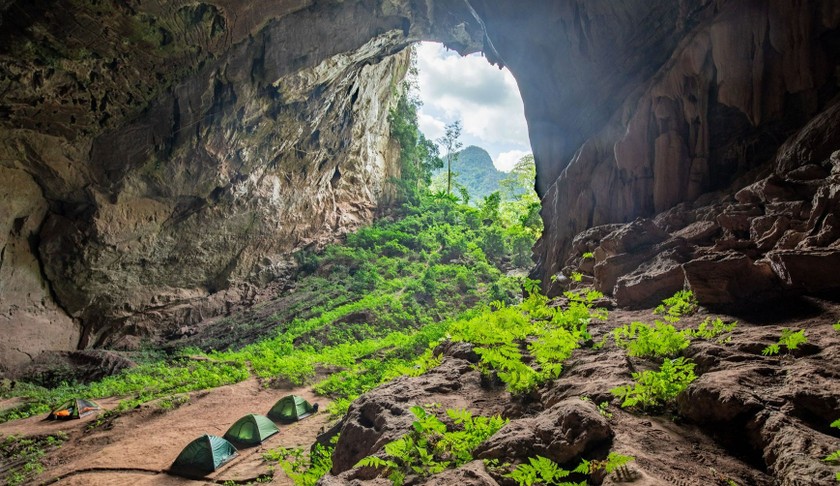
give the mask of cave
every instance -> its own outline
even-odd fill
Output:
[[[548,296],[562,295],[577,271],[622,309],[650,306],[686,287],[704,307],[753,316],[770,303],[816,296],[834,301],[840,288],[840,134],[840,4],[834,0],[555,0],[219,0],[156,2],[145,0],[0,0],[0,236],[0,372],[10,374],[42,352],[96,348],[139,349],[145,340],[163,339],[174,330],[254,304],[295,272],[307,255],[366,225],[398,201],[399,147],[389,137],[389,111],[409,65],[408,46],[421,41],[437,41],[463,55],[480,51],[489,63],[510,69],[520,88],[536,165],[536,190],[542,201],[543,235],[534,248],[532,276]],[[771,414],[749,419],[738,409],[737,424],[749,430],[750,462],[762,462],[757,451],[790,447],[770,432],[794,426]],[[836,401],[808,388],[804,395],[822,415],[806,417],[815,424],[836,410]],[[796,478],[795,461],[764,457],[766,472]],[[687,417],[719,427],[722,419],[683,402]]]
[[[765,247],[728,255],[746,270],[728,279],[734,288],[750,281],[756,290],[717,296],[689,266],[686,276],[711,305],[776,295],[783,290],[830,291],[837,287],[829,275],[802,282],[810,261],[837,262],[833,197],[813,182],[829,171],[836,140],[827,129],[836,113],[839,8],[828,0],[801,8],[769,2],[570,2],[440,1],[264,2],[257,7],[239,2],[160,5],[89,2],[6,2],[2,5],[3,143],[6,211],[3,322],[11,330],[0,342],[5,367],[43,349],[68,349],[131,339],[122,330],[153,334],[161,323],[188,323],[248,294],[254,286],[284,272],[291,253],[300,248],[320,245],[372,219],[378,207],[394,202],[395,147],[387,145],[387,101],[406,68],[405,47],[420,40],[439,41],[462,54],[481,51],[489,62],[509,68],[520,86],[537,167],[536,189],[543,200],[544,236],[535,249],[534,275],[549,293],[558,293],[550,278],[568,270],[580,253],[598,249],[598,239],[577,238],[593,228],[666,214],[693,205],[727,213],[719,241],[760,239],[780,230],[769,217],[791,211],[778,192],[796,193],[789,202],[819,198],[822,213],[802,216],[812,224],[787,237],[775,256]],[[617,249],[600,251],[595,277],[601,288],[631,304],[645,303],[672,289],[683,273],[673,269],[694,259],[703,272],[734,273],[719,254],[693,251],[656,267],[673,283],[652,290],[640,265],[613,264]],[[669,234],[690,230],[716,219],[695,208],[657,220]],[[777,192],[741,191],[735,201],[710,195],[734,194],[754,182]],[[330,193],[352,211],[324,205],[321,193]],[[359,134],[380,134],[378,146],[365,145]],[[740,214],[759,210],[763,226]],[[674,240],[663,237],[648,240],[648,249]],[[753,202],[776,206],[744,209]],[[36,236],[37,250],[24,243]]]

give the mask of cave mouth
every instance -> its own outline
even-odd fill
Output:
[[[463,56],[436,42],[420,42],[413,45],[416,72],[415,78],[409,81],[415,86],[420,103],[418,110],[418,124],[421,131],[431,140],[439,140],[444,136],[446,126],[459,121],[462,128],[460,140],[463,147],[480,147],[489,154],[496,170],[508,173],[522,157],[532,153],[522,99],[517,82],[511,72],[505,67],[500,69],[490,64],[481,52]],[[445,147],[440,150],[445,156]]]

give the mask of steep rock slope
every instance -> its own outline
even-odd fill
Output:
[[[837,183],[830,177],[829,155],[840,146],[827,122],[815,122],[796,134],[811,119],[830,119],[838,89],[836,70],[840,56],[837,43],[840,14],[836,2],[749,2],[685,2],[655,3],[629,13],[615,3],[569,2],[574,8],[558,5],[552,21],[563,27],[567,39],[553,56],[573,59],[554,63],[570,68],[566,75],[549,84],[546,74],[538,100],[529,97],[537,92],[528,85],[528,68],[519,57],[505,56],[522,89],[538,168],[538,189],[543,198],[544,237],[536,249],[538,264],[535,274],[549,289],[552,276],[569,264],[581,248],[571,246],[576,234],[594,226],[628,222],[640,216],[651,217],[684,202],[691,203],[710,191],[723,190],[722,199],[775,170],[778,179],[804,178],[832,193]],[[774,202],[795,203],[810,214],[814,195],[809,189],[769,198]],[[795,251],[832,245],[837,235],[801,243],[788,242],[786,247]],[[812,222],[797,229],[806,236],[822,232],[823,203]],[[748,228],[742,230],[741,247],[754,247],[766,232],[759,227],[750,237]],[[628,274],[660,252],[650,251],[634,264],[625,261],[617,274]],[[808,164],[825,165],[818,173],[788,176],[790,172]],[[713,219],[726,209],[726,202],[696,219]],[[797,146],[775,154],[787,137],[797,134],[786,146]],[[495,43],[504,56],[508,36]],[[684,226],[659,226],[659,230],[676,231]],[[612,293],[614,282],[608,280],[601,287]],[[550,54],[537,51],[539,58],[549,63]],[[768,217],[788,209],[768,210]],[[764,208],[755,208],[757,216],[765,216]],[[700,200],[696,206],[708,206],[709,199]],[[717,299],[734,300],[740,296],[732,295]],[[723,259],[722,247],[713,258]],[[782,282],[784,272],[774,268]]]
[[[22,362],[42,349],[70,349],[98,344],[132,344],[122,336],[145,334],[225,310],[226,306],[253,296],[254,288],[287,274],[293,250],[318,245],[371,220],[377,206],[394,198],[388,179],[399,175],[397,147],[389,145],[387,115],[407,65],[407,54],[391,55],[403,33],[396,20],[346,8],[340,18],[304,2],[214,5],[177,2],[165,7],[151,1],[130,7],[92,2],[62,2],[49,8],[38,2],[7,2],[3,17],[2,67],[4,74],[2,118],[3,223],[2,312],[1,366]]]
[[[410,432],[414,419],[409,407],[435,403],[438,416],[447,408],[466,408],[477,416],[500,414],[511,421],[475,449],[471,457],[518,464],[540,455],[573,469],[581,458],[604,458],[609,451],[634,456],[626,474],[592,475],[588,484],[630,484],[695,486],[739,484],[750,485],[832,485],[837,467],[820,460],[840,445],[840,437],[827,425],[838,417],[838,379],[840,375],[840,334],[832,328],[840,310],[835,302],[806,297],[794,302],[786,302],[740,318],[734,331],[713,340],[695,340],[680,354],[696,362],[697,379],[671,405],[647,414],[636,408],[621,409],[621,401],[609,391],[628,382],[632,373],[658,368],[661,360],[631,357],[608,336],[614,328],[636,321],[651,322],[651,311],[612,311],[607,322],[593,322],[590,328],[595,342],[606,339],[603,349],[579,348],[563,366],[563,374],[528,393],[512,396],[491,378],[476,370],[479,358],[469,343],[444,343],[435,350],[444,356],[440,366],[419,377],[402,377],[377,388],[357,399],[339,424],[318,439],[324,444],[338,432],[331,471],[318,485],[360,485],[389,484],[375,468],[357,466],[359,460],[371,454],[385,458],[384,445]],[[405,484],[516,485],[500,471],[477,461],[436,474],[409,474]],[[782,328],[802,329],[810,342],[776,356],[762,356],[762,348],[778,340]],[[703,319],[720,317],[729,322],[730,316],[709,315],[705,311],[678,322],[677,328],[696,328]]]

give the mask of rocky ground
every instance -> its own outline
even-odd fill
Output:
[[[835,468],[820,460],[840,445],[840,434],[827,425],[840,417],[840,333],[831,328],[840,316],[840,306],[833,301],[806,298],[786,301],[739,316],[723,316],[739,321],[728,342],[696,341],[683,354],[696,361],[698,378],[678,399],[676,404],[653,415],[623,410],[609,389],[630,382],[630,372],[654,367],[651,361],[627,357],[626,352],[609,343],[601,350],[581,349],[567,362],[563,376],[524,398],[514,399],[500,388],[487,385],[469,363],[477,358],[462,346],[442,347],[446,357],[440,367],[419,378],[401,378],[383,386],[356,401],[336,431],[340,431],[332,472],[321,484],[386,484],[369,469],[353,467],[361,457],[381,452],[383,445],[409,431],[413,418],[407,410],[417,404],[442,403],[442,409],[464,407],[479,415],[501,414],[512,421],[476,450],[475,459],[497,459],[517,463],[539,454],[574,468],[580,455],[603,458],[608,450],[635,457],[630,467],[634,484],[665,485],[804,485],[833,484]],[[481,485],[512,484],[477,461],[427,479],[415,478],[410,484],[458,484]],[[777,340],[783,328],[804,329],[809,342],[797,351],[775,357],[763,357],[761,350]],[[614,311],[606,323],[592,326],[595,341],[613,328],[634,321],[653,322],[651,311]],[[681,321],[678,327],[695,326],[709,315],[704,312]],[[607,414],[601,414],[596,405],[604,400],[610,403]],[[623,479],[611,474],[601,484],[616,484]]]
[[[831,326],[840,319],[840,301],[808,297],[781,301],[721,318],[739,323],[724,342],[695,340],[682,354],[696,362],[697,380],[669,407],[649,413],[623,409],[609,389],[631,382],[631,372],[655,368],[656,362],[630,357],[610,340],[602,349],[581,348],[567,361],[562,376],[523,397],[512,397],[503,386],[485,379],[472,366],[477,357],[466,344],[444,344],[439,348],[444,357],[442,364],[423,376],[398,378],[358,398],[340,423],[329,424],[325,413],[285,428],[260,448],[247,450],[236,460],[206,480],[217,483],[232,480],[247,482],[270,472],[259,453],[281,445],[306,447],[340,434],[333,457],[333,470],[319,484],[390,484],[370,469],[353,467],[364,456],[381,453],[384,445],[409,431],[414,419],[409,410],[413,405],[440,404],[440,410],[466,408],[476,415],[501,415],[511,422],[474,451],[475,461],[429,478],[409,478],[409,484],[446,485],[514,485],[497,470],[487,470],[481,459],[495,459],[516,464],[540,454],[570,468],[582,457],[599,459],[611,451],[635,457],[624,476],[609,475],[599,484],[615,484],[629,480],[643,485],[831,485],[837,468],[820,460],[840,446],[840,433],[828,425],[840,417],[840,333]],[[46,422],[37,417],[0,425],[0,435],[41,435],[64,429],[69,441],[46,457],[47,470],[35,482],[74,485],[146,484],[201,484],[163,473],[189,439],[204,432],[221,435],[231,423],[247,412],[264,412],[289,390],[267,389],[253,380],[192,394],[184,404],[166,411],[152,402],[89,431],[93,417],[71,422]],[[594,343],[614,328],[635,321],[653,323],[652,310],[617,310],[610,311],[608,320],[590,325]],[[809,341],[797,350],[768,358],[761,353],[766,346],[777,341],[783,328],[803,329]],[[676,327],[696,327],[703,319],[720,315],[702,311],[680,320]],[[277,467],[273,484],[292,484]],[[292,391],[325,404],[308,389],[297,389]],[[117,399],[102,401],[106,408],[116,407]],[[596,405],[609,402],[603,414]],[[217,326],[206,326],[209,337]]]

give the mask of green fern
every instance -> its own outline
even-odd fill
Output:
[[[691,290],[684,290],[676,293],[671,297],[663,300],[663,303],[654,310],[654,314],[658,314],[663,315],[666,321],[676,322],[680,317],[693,314],[698,309],[698,303]]]
[[[637,357],[650,357],[657,358],[674,356],[689,345],[689,341],[686,337],[686,333],[678,331],[670,324],[665,324],[657,321],[653,327],[640,322],[635,322],[613,330],[612,335],[617,346],[627,349],[629,355]]]
[[[452,431],[436,416],[423,407],[414,406],[410,410],[416,418],[409,433],[385,445],[383,449],[386,457],[368,456],[359,461],[355,467],[371,467],[378,470],[381,475],[385,475],[395,485],[401,485],[408,474],[426,477],[439,473],[451,467],[457,467],[473,460],[472,452],[476,447],[506,424],[507,420],[498,416],[492,417],[474,416],[466,410],[446,410],[447,415],[453,420],[456,427]]]
[[[824,458],[823,457],[823,461],[836,464],[840,464],[840,450],[836,450]],[[840,428],[840,418],[829,425],[834,428]],[[835,479],[840,483],[840,472],[836,472]]]
[[[785,346],[789,352],[792,350],[796,350],[802,344],[806,344],[808,341],[804,330],[794,331],[786,328],[782,330],[781,337],[777,343],[768,346],[762,350],[762,354],[766,356],[779,354],[781,346]]]
[[[634,385],[622,386],[612,389],[611,393],[622,400],[621,408],[639,406],[644,409],[664,405],[672,400],[688,386],[697,377],[694,373],[694,363],[681,357],[673,360],[665,359],[662,364],[659,371],[647,371],[631,374],[636,383]]]
[[[580,483],[573,483],[561,480],[569,476],[572,472],[562,468],[558,464],[551,460],[542,456],[537,456],[528,459],[528,464],[520,464],[511,472],[504,476],[514,480],[521,486],[531,486],[536,484],[548,486],[575,486],[580,485],[585,486],[586,482]]]
[[[696,330],[690,330],[688,333],[691,337],[708,340],[714,339],[723,334],[731,332],[737,327],[737,322],[725,323],[722,319],[718,318],[715,319],[707,318],[700,324]],[[730,338],[717,341],[720,343],[728,342]]]

